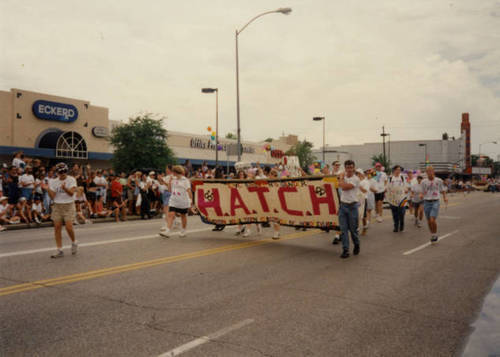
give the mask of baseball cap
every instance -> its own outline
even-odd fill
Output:
[[[357,168],[356,171],[356,173],[363,174],[364,176],[364,172],[361,168]]]
[[[0,202],[5,201],[3,200],[8,200],[8,197],[3,196],[1,197],[0,198]]]
[[[26,197],[20,197],[19,200],[19,202],[22,202],[27,200]]]
[[[156,173],[154,171],[150,171],[149,174],[149,175],[153,175]]]

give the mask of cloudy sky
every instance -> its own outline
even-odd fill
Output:
[[[438,139],[444,131],[458,137],[461,113],[470,112],[472,126],[473,152],[477,152],[479,143],[500,139],[500,0],[420,0],[386,0],[382,1],[330,0],[247,1],[241,0],[125,0],[117,1],[95,0],[0,0],[0,90],[17,88],[88,100],[93,104],[110,108],[110,119],[123,120],[144,110],[167,116],[166,126],[169,130],[203,133],[215,122],[215,97],[199,92],[202,87],[212,86],[220,89],[220,134],[236,131],[235,62],[235,30],[259,13],[281,7],[293,7],[291,15],[269,14],[255,21],[239,36],[241,117],[242,137],[247,140],[257,140],[292,133],[321,145],[322,127],[311,118],[319,115],[327,117],[327,143],[333,145],[379,141],[382,124],[394,140],[419,139]],[[483,145],[482,153],[500,155],[500,145]]]

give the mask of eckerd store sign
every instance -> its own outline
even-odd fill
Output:
[[[38,100],[33,103],[33,112],[36,117],[40,119],[47,120],[64,122],[69,123],[76,121],[78,117],[78,110],[74,105],[54,102],[42,100]]]

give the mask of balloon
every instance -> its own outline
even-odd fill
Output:
[[[211,140],[214,141],[215,140],[215,136],[211,136]]]
[[[208,132],[211,132],[212,130],[211,126],[208,126],[207,129]]]
[[[315,174],[319,173],[320,171],[319,167],[318,169],[317,167],[314,171]]]
[[[214,131],[212,131],[211,135],[215,137],[216,136],[216,132]]]

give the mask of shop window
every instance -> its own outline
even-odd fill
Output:
[[[87,146],[85,141],[81,135],[73,131],[69,131],[62,134],[58,139],[56,149],[56,157],[60,158],[81,159],[87,159],[88,157]]]

